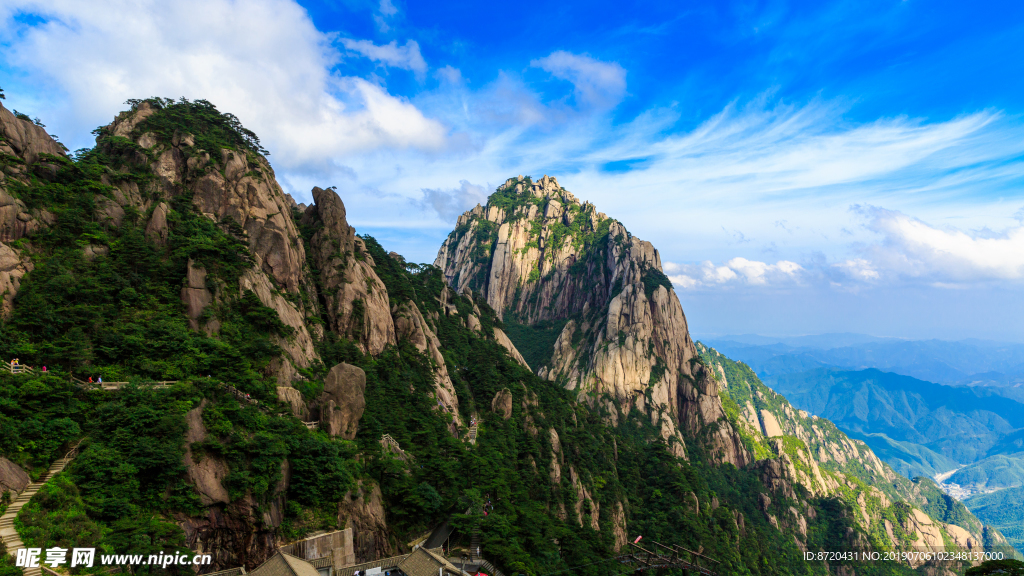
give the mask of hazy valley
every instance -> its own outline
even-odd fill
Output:
[[[1017,488],[1024,484],[1024,404],[1019,403],[1021,345],[979,341],[906,341],[849,334],[840,334],[783,339],[756,337],[725,337],[712,343],[751,366],[772,388],[784,394],[802,409],[830,419],[848,433],[868,443],[880,458],[908,477],[923,476],[940,481],[946,491],[964,502],[982,518],[1004,529],[1017,547],[1024,545],[1017,527],[1024,522],[1024,512],[1016,508]],[[928,375],[941,384],[923,380]]]

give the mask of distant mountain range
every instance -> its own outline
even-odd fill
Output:
[[[882,460],[907,477],[925,476],[939,479],[950,493],[964,500],[981,520],[1003,528],[1024,524],[1024,511],[1013,507],[1024,484],[1024,345],[979,340],[947,341],[913,341],[852,334],[827,335],[780,338],[747,335],[702,339],[720,352],[748,364],[766,384],[785,396],[798,408],[830,420],[851,437],[865,441]],[[1006,536],[1019,547],[1023,543],[1022,534],[1011,531]]]
[[[824,367],[832,367],[858,370],[872,368],[942,384],[959,385],[981,385],[1012,389],[1000,393],[1024,401],[1024,344],[1010,343],[971,339],[956,341],[928,340],[919,341],[876,337],[858,334],[839,333],[808,336],[775,338],[751,335],[734,335],[700,339],[731,357],[740,358],[760,375],[768,376],[806,371]]]
[[[883,457],[888,456],[891,466],[909,476],[930,476],[999,455],[1014,447],[1005,442],[1007,437],[1024,428],[1024,404],[1001,397],[986,387],[956,387],[937,384],[872,368],[858,371],[819,368],[811,371],[765,377],[765,382],[803,409],[831,420],[850,434],[864,440]],[[1024,483],[1024,473],[1017,477],[1004,479],[1004,487]],[[987,487],[987,480],[977,470],[971,479],[981,487]]]

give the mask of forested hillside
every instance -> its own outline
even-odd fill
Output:
[[[455,281],[444,267],[412,264],[349,226],[343,201],[333,189],[315,188],[311,206],[299,205],[281,190],[256,135],[206,101],[130,101],[131,109],[97,131],[96,147],[67,155],[43,129],[0,106],[0,294],[0,358],[36,368],[33,373],[0,375],[0,471],[18,468],[36,476],[73,444],[81,454],[22,509],[15,524],[26,545],[95,546],[110,552],[141,554],[189,549],[214,555],[214,569],[260,565],[279,545],[319,530],[353,528],[358,561],[409,551],[408,543],[450,517],[462,544],[478,528],[484,555],[508,574],[607,574],[609,560],[636,536],[697,549],[719,561],[720,574],[826,574],[830,566],[803,560],[803,550],[887,549],[847,496],[818,491],[785,465],[786,457],[744,437],[709,364],[697,354],[656,252],[591,209],[580,245],[592,249],[594,267],[609,261],[601,300],[575,302],[549,284],[529,305],[557,300],[577,317],[545,317],[535,307],[512,319],[490,293]],[[530,331],[543,321],[564,322],[542,378],[535,374],[506,335],[504,317]],[[593,368],[626,358],[625,349],[643,352],[646,369],[635,380],[608,378],[624,395],[594,384]],[[909,574],[909,567],[881,561],[845,569],[860,574]],[[500,226],[473,237],[489,242],[466,253],[479,261],[494,257]],[[105,391],[81,382],[100,378],[129,384]],[[898,521],[915,512],[893,500]],[[461,222],[456,237],[486,225]],[[492,199],[519,201],[507,187]],[[850,495],[875,490],[853,481]],[[594,320],[615,310],[616,325]],[[468,427],[479,423],[475,444],[468,441]],[[18,573],[3,556],[0,573]],[[896,546],[910,546],[908,530]]]
[[[1018,550],[1024,550],[1024,526],[1021,522],[1021,516],[1024,509],[1024,487],[1017,487],[1000,490],[987,494],[979,494],[965,501],[965,505],[979,518],[996,527],[1004,534],[1009,542]]]

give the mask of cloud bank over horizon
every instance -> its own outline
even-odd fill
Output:
[[[825,90],[837,81],[823,79],[802,90],[789,74],[794,62],[772,62],[776,75],[763,78],[739,55],[729,68],[697,63],[676,75],[652,47],[650,60],[638,60],[633,42],[661,42],[659,28],[637,28],[626,21],[597,40],[571,31],[552,39],[539,30],[512,50],[492,43],[493,31],[474,33],[457,22],[427,21],[411,7],[381,0],[339,17],[322,6],[285,0],[156,2],[15,0],[0,7],[0,75],[10,106],[40,117],[71,147],[91,146],[90,129],[110,121],[128,99],[157,95],[207,99],[259,134],[284,188],[303,202],[313,186],[337,185],[356,226],[384,239],[414,260],[429,261],[459,214],[486,199],[497,183],[515,174],[554,175],[566,187],[659,248],[676,289],[696,299],[730,293],[736,298],[799,297],[809,292],[892,298],[890,288],[971,292],[1019,289],[1024,281],[1024,127],[1019,110],[971,96],[960,107],[869,98],[864,85]],[[777,46],[758,66],[806,39],[795,26],[764,29]],[[725,29],[713,41],[744,45],[746,37]],[[864,32],[852,27],[837,41],[850,42]],[[878,85],[885,71],[862,72]],[[904,89],[886,78],[885,90]],[[889,48],[902,46],[895,32]]]

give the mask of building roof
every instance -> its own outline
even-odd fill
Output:
[[[358,571],[373,569],[378,567],[385,571],[398,565],[410,555],[402,555],[365,563],[357,564],[340,568],[335,571],[335,576],[353,576]]]
[[[313,567],[319,569],[333,566],[333,556],[324,556],[319,558],[308,561]]]
[[[244,567],[235,567],[203,575],[206,576],[242,576],[246,574]]]
[[[449,562],[441,555],[430,551],[424,548],[418,548],[406,557],[402,562],[398,564],[398,568],[408,576],[437,576],[442,568],[445,572],[450,574],[461,575],[461,570]]]
[[[319,576],[319,572],[310,563],[296,557],[283,553],[279,552],[264,563],[249,573],[252,576]]]

